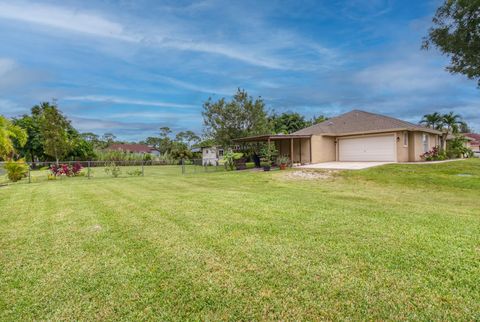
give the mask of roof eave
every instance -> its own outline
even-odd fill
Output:
[[[405,128],[400,128],[382,129],[378,130],[362,131],[351,132],[333,133],[332,132],[328,133],[321,133],[315,134],[313,135],[334,136],[342,136],[359,135],[366,134],[387,133],[402,131],[419,132],[424,132],[441,135],[443,133],[441,132],[436,130],[425,128],[426,129],[418,128],[411,128],[403,127]]]

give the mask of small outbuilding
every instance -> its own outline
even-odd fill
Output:
[[[223,159],[224,151],[225,150],[221,147],[217,146],[208,146],[204,147],[201,147],[202,153],[202,164],[203,166],[214,165],[218,165],[220,160]]]

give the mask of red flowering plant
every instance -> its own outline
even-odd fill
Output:
[[[76,163],[71,167],[71,171],[73,175],[74,176],[78,176],[83,168],[83,166],[79,163],[78,162]]]
[[[443,151],[442,152],[438,146],[436,146],[432,148],[432,150],[426,152],[420,156],[423,160],[428,161],[432,161],[443,160],[447,157],[445,157],[445,153]]]
[[[80,163],[76,163],[73,165],[64,164],[58,165],[54,164],[50,166],[50,171],[55,177],[58,176],[64,175],[69,177],[74,176],[78,176],[83,168],[81,164]]]

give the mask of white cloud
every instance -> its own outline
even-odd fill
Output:
[[[137,118],[160,119],[183,119],[181,120],[190,119],[200,119],[201,117],[200,113],[196,114],[192,113],[185,113],[165,112],[161,112],[139,111],[134,112],[130,112],[114,113],[109,115],[109,118]]]
[[[127,34],[121,24],[114,22],[94,13],[76,11],[59,7],[40,4],[25,3],[21,4],[17,4],[2,2],[0,4],[0,17],[6,19],[17,20],[30,23],[38,24],[50,27],[98,36],[113,38],[126,41],[140,41],[136,36]]]
[[[151,101],[131,99],[124,98],[112,96],[92,95],[86,95],[82,96],[72,96],[64,97],[63,100],[78,101],[101,102],[117,104],[124,104],[148,106],[164,107],[185,108],[193,108],[198,106],[191,104],[183,104],[173,103],[158,101]]]
[[[234,88],[214,88],[206,87],[176,79],[171,77],[163,76],[160,77],[160,79],[175,86],[186,89],[194,91],[199,92],[210,94],[216,94],[229,96],[232,95]]]
[[[13,60],[5,58],[0,58],[0,76],[4,76],[5,75],[14,69],[16,66],[15,62]]]
[[[319,60],[331,62],[324,66],[339,60],[334,60],[333,51],[316,44],[310,40],[302,39],[285,31],[272,30],[266,26],[261,30],[248,29],[241,32],[247,36],[254,32],[255,37],[248,37],[252,41],[245,42],[238,38],[234,42],[228,41],[205,41],[205,32],[194,33],[191,28],[185,28],[189,21],[150,24],[144,25],[143,21],[135,23],[135,30],[121,23],[96,12],[77,10],[71,8],[26,2],[15,3],[7,2],[0,2],[0,19],[15,20],[35,24],[51,28],[55,32],[75,32],[91,36],[106,38],[138,44],[140,46],[150,46],[185,51],[189,51],[216,55],[243,62],[251,65],[280,70],[302,70],[311,69],[317,65],[322,65]],[[302,59],[291,60],[279,57],[274,53],[286,48],[294,48],[309,52],[313,51],[319,59],[313,59],[309,65]]]

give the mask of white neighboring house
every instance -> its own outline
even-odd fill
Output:
[[[203,166],[212,165],[218,165],[219,161],[224,158],[223,157],[224,153],[224,149],[220,147],[215,146],[212,146],[208,147],[202,147],[202,164]]]

